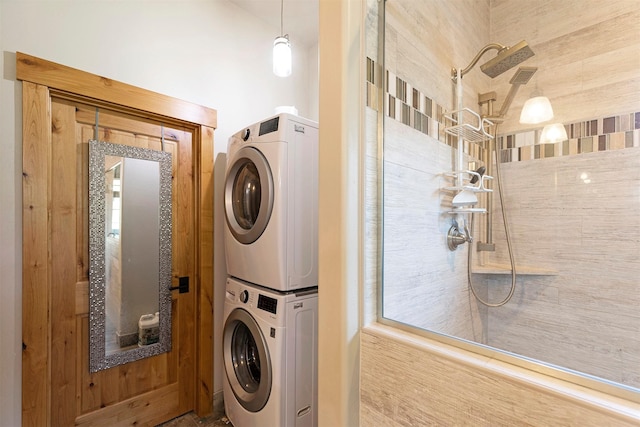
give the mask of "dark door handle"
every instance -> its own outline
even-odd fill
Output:
[[[170,287],[169,289],[170,291],[177,290],[182,294],[183,293],[188,293],[189,291],[189,278],[188,276],[186,277],[180,277],[179,280],[179,284],[178,286]]]

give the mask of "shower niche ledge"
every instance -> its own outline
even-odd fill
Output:
[[[472,266],[472,273],[477,274],[498,274],[511,275],[511,267],[509,264],[489,263],[485,263],[482,265],[476,265]],[[556,270],[524,265],[516,265],[516,274],[519,275],[546,276],[553,276],[559,274]]]

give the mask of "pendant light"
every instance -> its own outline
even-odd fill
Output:
[[[548,98],[544,96],[535,96],[526,101],[523,107],[520,118],[520,123],[527,124],[537,124],[551,120],[554,116],[552,107]]]
[[[541,133],[539,144],[551,144],[555,143],[562,142],[568,139],[567,133],[565,127],[562,123],[555,123],[553,124],[545,125]]]
[[[288,34],[277,36],[273,45],[273,71],[276,76],[285,77],[291,75],[292,69],[292,60],[291,49]],[[284,0],[281,0],[281,30],[280,34],[284,34],[283,27],[283,6]]]

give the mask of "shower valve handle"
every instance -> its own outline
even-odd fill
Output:
[[[456,250],[458,246],[464,244],[465,242],[472,243],[473,239],[469,230],[465,223],[464,227],[460,227],[456,222],[450,228],[447,235],[447,240],[448,248],[452,251]]]

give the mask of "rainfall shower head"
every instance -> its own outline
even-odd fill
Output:
[[[479,51],[467,67],[459,70],[455,68],[452,69],[452,79],[456,82],[459,72],[460,78],[467,73],[474,67],[482,56],[490,50],[497,50],[498,54],[492,59],[481,66],[481,70],[487,75],[494,78],[524,61],[534,55],[534,53],[529,46],[527,42],[523,40],[515,45],[510,47],[505,46],[497,43],[492,43],[485,46]]]
[[[480,67],[483,72],[492,78],[494,78],[524,61],[534,55],[534,53],[529,46],[527,42],[523,40],[515,45],[499,50],[499,53],[492,59]]]

